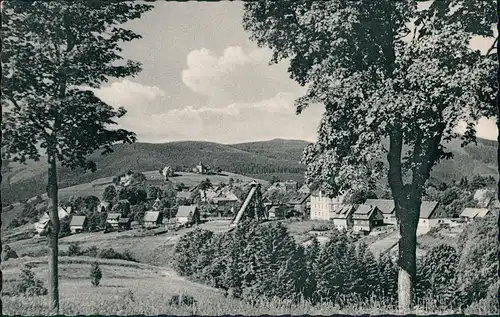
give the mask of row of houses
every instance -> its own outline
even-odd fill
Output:
[[[397,223],[395,212],[395,203],[393,200],[379,199],[367,199],[362,205],[356,205],[344,204],[345,195],[341,195],[331,198],[321,192],[317,191],[311,194],[310,203],[311,208],[310,215],[310,219],[315,220],[328,220],[333,221],[334,225],[339,229],[351,229],[355,231],[365,231],[370,232],[374,227],[387,224],[394,225]],[[445,215],[438,202],[434,201],[422,201],[420,209],[420,213],[418,227],[429,229],[446,223],[450,223],[451,219]],[[489,214],[491,210],[500,206],[497,200],[492,198],[482,199],[484,195],[484,190],[478,190],[474,196],[474,199],[481,208],[465,208],[459,217],[464,221],[470,221],[478,217],[484,217]]]

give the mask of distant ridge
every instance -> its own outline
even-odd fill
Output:
[[[121,144],[114,146],[115,152],[109,155],[103,156],[96,152],[90,157],[96,161],[98,169],[95,173],[85,173],[81,170],[73,171],[66,168],[60,168],[60,187],[67,187],[105,177],[114,176],[129,170],[140,171],[149,171],[156,170],[166,165],[175,166],[186,166],[193,167],[201,161],[208,165],[239,174],[270,180],[273,176],[277,176],[281,179],[293,179],[301,182],[303,178],[305,167],[299,163],[304,149],[310,142],[302,140],[274,139],[267,141],[260,141],[232,144],[223,144],[205,141],[180,141],[164,143],[147,143]],[[454,140],[446,146],[454,153],[454,159],[441,162],[432,172],[432,178],[441,181],[448,181],[466,176],[470,177],[476,174],[497,176],[496,141],[492,140],[478,139],[478,145],[472,145],[462,148],[459,140]],[[13,163],[7,164],[2,163],[2,204],[32,197],[45,191],[47,178],[45,162],[40,162],[30,162],[28,166],[22,166]]]

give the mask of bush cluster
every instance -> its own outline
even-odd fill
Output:
[[[128,250],[122,253],[118,252],[112,248],[106,249],[100,249],[95,246],[92,246],[82,250],[78,243],[71,243],[68,248],[68,252],[60,252],[61,257],[65,255],[72,257],[81,256],[85,256],[96,257],[106,259],[117,259],[135,262],[138,262],[131,254]]]

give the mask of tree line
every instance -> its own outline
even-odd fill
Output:
[[[304,300],[313,304],[327,302],[340,306],[351,305],[376,301],[386,306],[394,306],[397,301],[397,265],[387,252],[376,258],[364,243],[338,231],[323,247],[315,237],[311,244],[305,247],[296,243],[283,224],[279,223],[260,224],[250,221],[243,221],[232,233],[215,233],[202,229],[197,229],[184,235],[175,247],[174,266],[178,273],[209,285],[226,290],[229,295],[249,301],[276,297],[282,300],[299,301]],[[490,239],[464,251],[463,245],[457,249],[447,245],[439,245],[431,249],[418,263],[416,290],[412,298],[415,303],[432,302],[436,307],[445,308],[462,309],[491,296],[491,287],[495,283],[493,274],[484,280],[486,274],[492,270],[491,266],[495,263],[488,249],[495,242]],[[487,256],[481,267],[474,269],[490,268],[488,272],[474,275],[470,273],[474,260],[470,257],[478,252]],[[466,231],[460,238],[463,244],[470,239],[477,241],[477,227]],[[494,223],[494,219],[488,219],[476,226],[491,227]],[[477,288],[480,281],[485,283]]]

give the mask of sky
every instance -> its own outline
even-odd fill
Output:
[[[273,139],[277,138],[315,141],[317,129],[323,110],[321,105],[311,106],[299,115],[295,114],[294,101],[306,91],[288,76],[286,62],[270,66],[271,51],[266,48],[260,48],[250,40],[242,25],[243,6],[241,2],[222,2],[210,3],[193,2],[155,2],[155,7],[140,19],[129,22],[126,26],[142,35],[142,39],[123,44],[123,57],[143,63],[143,71],[136,76],[112,81],[95,92],[102,100],[115,107],[122,106],[128,110],[127,115],[119,120],[120,127],[135,131],[140,142],[160,143],[185,140],[202,140],[229,144]],[[493,121],[481,120],[477,130],[478,136],[491,139],[496,138],[496,127]],[[492,44],[491,39],[475,38],[471,45],[484,50]]]

